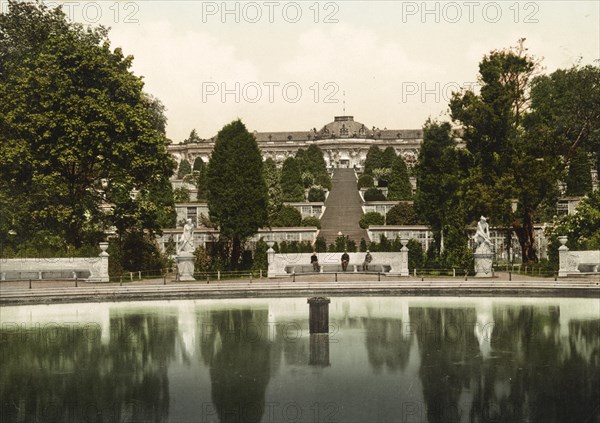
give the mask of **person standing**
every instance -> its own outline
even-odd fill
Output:
[[[367,249],[363,264],[363,271],[368,271],[369,265],[372,261],[372,255],[371,255],[369,250]]]
[[[347,269],[347,268],[349,261],[349,256],[346,249],[344,252],[341,257],[342,270],[345,272]]]
[[[315,272],[319,272],[319,265],[318,258],[315,250],[313,253],[311,257],[311,263],[313,267],[313,271]]]

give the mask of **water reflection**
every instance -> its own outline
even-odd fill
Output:
[[[600,421],[600,301],[587,299],[330,298],[330,334],[309,335],[306,299],[219,300],[9,307],[2,308],[0,336],[1,359],[0,400],[2,422],[86,421],[267,422],[294,421],[506,422],[525,421],[537,422]]]

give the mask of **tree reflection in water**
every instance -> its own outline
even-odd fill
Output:
[[[265,393],[270,377],[271,345],[265,333],[265,324],[268,320],[268,310],[242,309],[244,310],[222,310],[210,312],[208,322],[210,329],[203,336],[201,347],[203,360],[210,368],[213,403],[220,422],[256,422],[261,421],[265,408]]]
[[[1,422],[133,421],[212,421],[231,422],[282,421],[267,413],[267,404],[294,401],[302,406],[305,417],[334,409],[336,421],[361,420],[451,422],[600,422],[600,318],[594,308],[597,303],[556,299],[556,305],[538,304],[530,299],[508,304],[506,300],[467,300],[473,305],[439,306],[431,299],[415,299],[420,306],[411,306],[412,299],[352,299],[332,320],[337,328],[328,352],[314,342],[313,362],[324,366],[310,366],[311,348],[307,329],[308,313],[288,314],[286,307],[296,299],[277,299],[277,308],[271,302],[229,307],[223,303],[198,306],[193,302],[169,303],[159,308],[110,305],[100,323],[89,326],[61,324],[24,326],[3,322],[0,331],[0,418]],[[403,405],[416,405],[415,412],[403,420]],[[28,307],[15,309],[15,319],[32,312]],[[266,328],[270,318],[279,324],[272,333]],[[58,316],[77,321],[77,313]],[[210,391],[211,401],[200,404]],[[298,307],[305,307],[304,300],[297,300]],[[483,322],[487,330],[474,326]],[[209,404],[213,410],[200,407]]]
[[[178,330],[176,316],[153,314],[136,314],[111,317],[110,324],[111,335],[107,344],[102,344],[100,329],[97,325],[86,326],[53,324],[16,330],[4,324],[0,335],[2,346],[2,371],[0,375],[0,400],[3,422],[65,421],[158,421],[166,419],[169,413],[169,383],[167,375],[168,364],[174,358],[176,334]]]

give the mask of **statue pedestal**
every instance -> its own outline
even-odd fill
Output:
[[[194,271],[194,260],[195,258],[193,252],[188,252],[182,251],[176,258],[177,262],[178,276],[178,280],[183,281],[193,281],[195,280],[193,275]]]
[[[485,243],[479,246],[474,254],[475,268],[475,277],[482,278],[488,278],[493,276],[493,267],[492,269],[494,255],[490,248]]]

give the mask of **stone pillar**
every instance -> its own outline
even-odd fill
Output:
[[[274,241],[267,241],[268,248],[267,253],[268,264],[267,275],[268,278],[272,278],[276,277],[275,273],[275,252],[273,248],[272,248],[274,244]]]
[[[329,334],[329,307],[330,299],[325,297],[312,297],[307,300],[309,307],[309,330],[310,334],[317,333],[322,333]]]
[[[492,268],[494,255],[493,253],[487,244],[481,244],[477,249],[474,254],[475,266],[475,277],[480,278],[491,278],[493,275],[493,270]]]
[[[193,275],[194,273],[194,254],[191,252],[183,251],[178,254],[176,258],[178,271],[178,280],[183,281],[194,281],[195,279]]]
[[[109,265],[108,261],[109,259],[109,255],[106,251],[109,245],[109,242],[100,242],[99,244],[101,251],[99,255],[100,259],[99,280],[101,282],[109,282]]]
[[[402,246],[400,253],[400,276],[404,276],[408,277],[409,275],[408,260],[408,254],[409,250],[406,245],[408,241],[407,239],[403,238],[402,237],[400,241]]]
[[[565,277],[568,275],[568,271],[570,267],[569,264],[568,255],[569,249],[566,245],[568,238],[567,236],[559,236],[558,239],[561,245],[558,249],[559,253],[559,268],[558,277]]]

